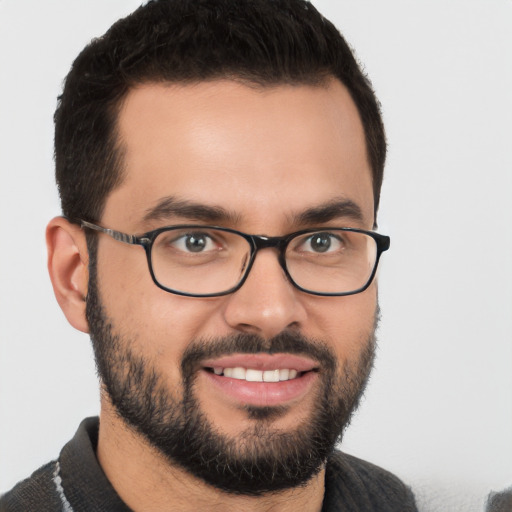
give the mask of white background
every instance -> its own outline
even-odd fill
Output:
[[[389,155],[380,216],[380,231],[392,235],[392,250],[385,255],[380,280],[383,317],[377,366],[362,406],[346,435],[343,449],[392,470],[414,487],[422,511],[481,511],[485,494],[512,485],[512,34],[512,4],[510,0],[363,1],[318,0],[314,3],[344,34],[364,64],[381,101],[389,139]],[[114,20],[136,7],[138,0],[0,0],[0,489],[6,490],[56,455],[84,417],[98,412],[97,382],[88,338],[68,326],[54,299],[45,266],[44,228],[47,221],[60,212],[52,175],[53,112],[63,79],[74,57],[91,37],[102,34]]]

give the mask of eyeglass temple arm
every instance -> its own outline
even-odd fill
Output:
[[[115,240],[129,244],[136,245],[141,245],[141,240],[138,236],[131,235],[114,230],[108,228],[104,228],[95,224],[87,222],[88,221],[80,220],[81,227],[85,227],[90,229],[104,233],[110,236]]]

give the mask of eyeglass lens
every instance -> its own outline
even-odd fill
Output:
[[[161,232],[154,240],[151,253],[151,262],[155,278],[162,287],[179,292],[195,295],[205,295],[222,293],[235,287],[244,277],[251,255],[251,243],[241,235],[227,231],[209,228],[205,229],[178,228]],[[289,275],[298,286],[309,291],[319,293],[349,293],[360,289],[366,285],[373,272],[377,256],[377,244],[371,236],[363,233],[334,229],[322,231],[310,232],[295,237],[288,243],[285,254],[285,260]]]

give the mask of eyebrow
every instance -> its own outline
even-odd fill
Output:
[[[158,220],[165,220],[174,217],[180,217],[194,221],[214,223],[231,223],[235,224],[239,219],[239,215],[219,206],[212,206],[196,203],[192,201],[177,199],[171,195],[160,200],[155,206],[147,209],[142,221],[148,222]]]
[[[173,217],[179,217],[189,220],[210,223],[221,223],[235,225],[241,220],[240,215],[219,206],[211,206],[187,200],[178,199],[172,196],[167,196],[158,201],[156,205],[146,210],[143,220],[144,222],[169,220]],[[300,226],[322,224],[340,218],[348,218],[357,222],[363,222],[364,218],[360,207],[351,199],[340,198],[306,209],[300,213],[291,215],[292,222]]]
[[[295,222],[301,225],[307,225],[320,224],[339,218],[348,218],[354,221],[363,222],[364,220],[363,214],[361,209],[356,203],[349,199],[342,198],[340,199],[336,199],[325,204],[306,209],[295,217]]]

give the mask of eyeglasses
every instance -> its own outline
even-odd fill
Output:
[[[141,245],[145,250],[150,273],[156,285],[167,292],[192,297],[212,297],[230,294],[239,289],[246,280],[259,250],[269,248],[277,249],[279,262],[290,282],[301,291],[318,296],[341,296],[359,293],[367,289],[374,278],[381,254],[390,248],[390,238],[381,234],[354,228],[326,228],[302,230],[280,237],[271,237],[246,234],[232,229],[214,226],[182,225],[160,228],[138,236],[127,234],[84,221],[80,221],[82,227],[105,233],[114,239],[128,244]]]

